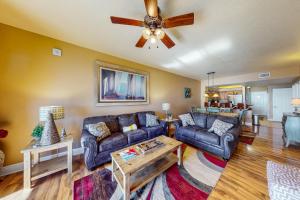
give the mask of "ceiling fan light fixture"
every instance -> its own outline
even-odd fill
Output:
[[[150,40],[151,44],[155,44],[157,42],[157,38],[153,35],[151,35]]]
[[[165,34],[163,30],[159,28],[155,30],[154,34],[158,39],[162,39],[163,38]]]
[[[145,28],[147,29],[144,29],[142,33],[144,38],[147,39],[149,39],[151,37],[152,33],[150,29],[149,28]]]

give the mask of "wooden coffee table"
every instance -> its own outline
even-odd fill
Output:
[[[160,136],[156,138],[165,144],[165,145],[157,149],[152,152],[145,154],[140,154],[136,157],[128,161],[124,161],[119,154],[126,149],[133,148],[137,149],[135,145],[131,146],[115,152],[111,153],[112,161],[112,179],[116,179],[116,180],[121,187],[124,195],[124,200],[130,199],[130,193],[135,191],[139,189],[176,163],[181,166],[182,162],[182,150],[181,148],[182,142],[176,140],[165,136]],[[177,149],[177,157],[173,152]]]

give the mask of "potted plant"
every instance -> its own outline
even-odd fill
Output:
[[[32,133],[32,137],[38,142],[40,139],[41,138],[44,127],[40,124],[39,124],[33,129]]]

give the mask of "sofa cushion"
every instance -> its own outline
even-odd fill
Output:
[[[148,137],[148,136],[147,132],[141,129],[136,129],[138,130],[131,131],[124,133],[123,134],[127,136],[128,141],[129,145],[137,143],[147,139]]]
[[[182,122],[182,125],[185,127],[189,125],[195,125],[195,123],[190,113],[186,113],[188,114],[183,114],[178,116]]]
[[[153,138],[163,134],[164,132],[163,127],[161,126],[156,126],[152,127],[142,127],[143,130],[147,132],[149,140],[151,138]]]
[[[153,111],[146,111],[144,112],[138,112],[136,113],[138,118],[139,124],[141,127],[145,127],[146,125],[146,114],[156,115],[155,114],[155,112]]]
[[[112,135],[111,136],[104,139],[100,142],[99,143],[99,150],[97,151],[101,152],[116,149],[123,147],[125,147],[128,143],[126,135],[125,135],[122,133],[116,133]]]
[[[107,126],[106,126],[105,122],[100,122],[96,124],[89,124],[85,125],[88,127],[86,127],[91,134],[97,137],[97,140],[98,142],[107,137],[111,135],[111,133]]]
[[[218,119],[224,122],[232,124],[236,127],[236,125],[237,127],[239,123],[239,119],[238,117],[234,117],[222,116],[218,115],[220,116],[217,116],[217,120]]]
[[[124,133],[131,131],[137,130],[137,125],[135,124],[133,124],[129,126],[124,126],[122,132],[123,130],[123,134]]]
[[[181,127],[178,129],[178,133],[183,136],[185,137],[194,138],[195,134],[195,132],[201,130],[201,127],[200,127],[196,125],[192,125],[192,126]]]
[[[134,114],[121,114],[123,115],[119,115],[118,118],[119,124],[122,131],[123,129],[123,127],[129,126],[133,124],[137,124],[136,115]]]
[[[219,145],[220,143],[220,137],[217,135],[213,133],[209,133],[207,129],[201,129],[203,130],[199,130],[195,132],[195,140],[201,142],[210,144]]]
[[[207,115],[207,127],[205,128],[209,129],[213,126],[212,125],[217,118],[217,116],[215,115]]]
[[[153,115],[147,113],[146,116],[146,127],[150,127],[157,126],[159,125],[158,118],[157,116]]]
[[[227,131],[233,127],[233,124],[227,123],[222,121],[218,119],[216,119],[213,124],[211,128],[207,131],[209,132],[213,132],[220,136],[221,136],[227,132]]]
[[[109,129],[111,133],[119,132],[120,130],[118,121],[116,116],[109,115],[107,116],[103,116],[89,117],[84,119],[83,128],[86,129],[86,125],[89,124],[95,124],[101,122],[105,122],[106,125]]]
[[[207,114],[203,113],[196,112],[192,113],[192,116],[194,120],[195,124],[202,128],[206,128],[207,126]]]

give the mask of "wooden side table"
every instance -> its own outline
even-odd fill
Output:
[[[168,137],[171,137],[171,133],[170,132],[171,126],[174,122],[180,120],[178,119],[174,119],[176,118],[169,120],[171,119],[161,119],[161,121],[165,121],[167,124],[167,133]]]
[[[49,175],[65,169],[68,169],[69,180],[71,180],[72,170],[72,147],[73,139],[70,135],[58,143],[46,146],[39,146],[35,147],[35,141],[31,141],[28,146],[21,150],[24,156],[24,188],[31,188],[31,182],[38,179]],[[40,161],[39,156],[40,153],[55,150],[61,149],[62,148],[67,148],[66,156],[57,157],[46,161]],[[31,161],[33,157],[33,162]]]

